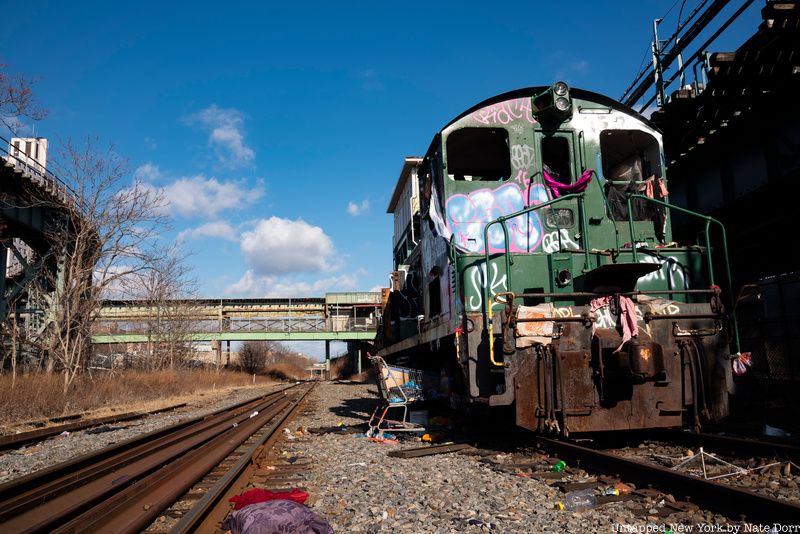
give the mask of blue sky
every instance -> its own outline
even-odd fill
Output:
[[[35,134],[50,138],[55,149],[61,140],[92,135],[113,143],[130,162],[131,174],[163,188],[170,202],[174,229],[164,239],[181,241],[189,251],[202,296],[321,296],[325,291],[373,289],[385,285],[391,264],[392,220],[385,210],[404,156],[423,154],[436,130],[460,112],[495,93],[559,80],[618,98],[648,56],[652,19],[668,13],[661,35],[671,34],[680,2],[643,0],[634,2],[586,2],[421,3],[337,2],[269,4],[265,2],[0,2],[5,27],[0,56],[10,72],[39,78],[35,92],[50,116],[35,126]],[[758,27],[760,2],[756,2],[713,49],[733,49]],[[685,13],[698,2],[689,0]]]

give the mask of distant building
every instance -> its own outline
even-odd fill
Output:
[[[42,137],[30,138],[18,138],[14,137],[9,143],[9,147],[8,152],[11,157],[5,158],[11,163],[17,167],[31,174],[44,175],[47,167],[48,140]]]
[[[418,168],[422,161],[422,157],[406,157],[397,183],[386,211],[394,215],[393,253],[395,270],[400,265],[405,264],[407,258],[416,245],[419,232],[419,191]]]

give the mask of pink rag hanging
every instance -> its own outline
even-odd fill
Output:
[[[544,183],[550,188],[554,198],[559,198],[562,193],[571,193],[584,192],[591,180],[594,173],[593,169],[587,169],[576,182],[569,184],[564,184],[552,178],[546,170],[543,170]]]
[[[635,303],[628,297],[620,295],[619,300],[620,321],[622,328],[622,342],[613,353],[619,352],[627,341],[638,335],[639,331],[637,321]],[[610,305],[612,296],[596,297],[590,301],[590,308],[592,314],[600,309]],[[595,331],[595,322],[592,325],[592,334],[594,337]]]
[[[659,188],[660,194],[662,199],[667,197],[669,193],[664,182],[663,178],[657,178],[656,182]]]

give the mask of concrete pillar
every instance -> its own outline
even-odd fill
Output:
[[[362,349],[360,344],[356,350],[356,374],[360,374],[362,371]]]
[[[326,368],[325,372],[328,379],[330,379],[330,341],[326,339],[325,344],[325,352],[326,364]]]

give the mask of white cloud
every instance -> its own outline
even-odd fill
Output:
[[[311,225],[300,219],[294,221],[273,216],[268,219],[262,219],[257,221],[252,231],[247,231],[242,234],[240,245],[246,261],[259,276],[300,272],[319,272],[330,268],[330,260],[335,251],[332,240],[320,227]]]
[[[245,166],[251,163],[255,157],[255,152],[245,144],[243,129],[244,117],[243,113],[233,108],[224,109],[213,104],[208,107],[185,118],[185,122],[190,125],[198,125],[205,130],[209,131],[209,145],[213,147],[221,163],[232,167]]]
[[[288,277],[260,276],[252,270],[247,270],[241,279],[227,288],[225,293],[253,297],[319,297],[330,291],[355,291],[358,286],[359,278],[358,274],[333,276],[309,281],[292,279]]]
[[[192,239],[197,239],[206,237],[223,239],[231,241],[236,241],[237,237],[233,228],[227,222],[221,221],[213,221],[201,225],[195,228],[186,229],[178,234],[177,239],[180,242]]]
[[[162,175],[160,170],[158,166],[149,162],[138,167],[134,172],[133,177],[137,180],[149,181],[153,181],[159,179]]]
[[[353,201],[348,201],[347,212],[352,216],[357,216],[367,212],[369,209],[370,204],[368,199],[364,199],[361,203],[357,203]]]
[[[213,217],[221,211],[234,208],[239,208],[251,204],[263,195],[263,188],[260,184],[253,188],[247,188],[245,182],[223,181],[218,181],[215,177],[209,178],[199,175],[197,176],[180,178],[163,187],[164,193],[170,205],[170,210],[187,217],[194,216]]]
[[[145,145],[151,150],[155,150],[158,146],[156,142],[153,138],[149,136],[145,136],[144,141]]]

